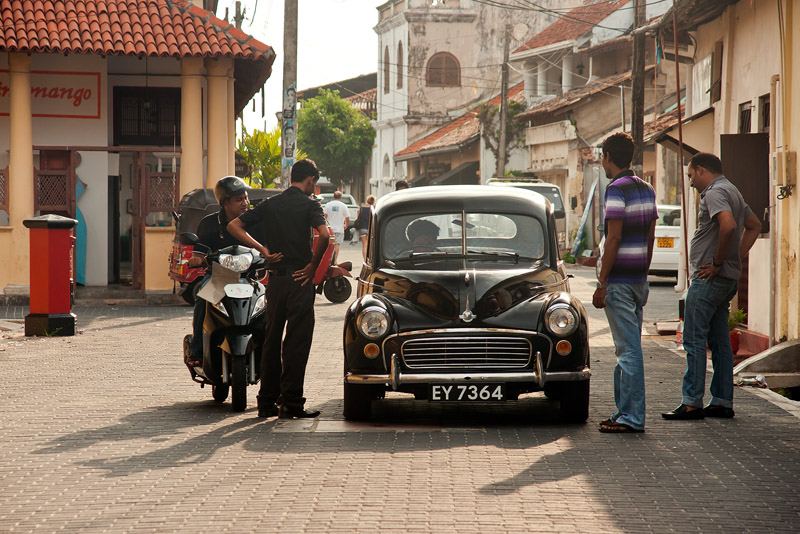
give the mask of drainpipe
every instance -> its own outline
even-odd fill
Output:
[[[776,259],[777,255],[775,235],[777,231],[777,205],[769,207],[769,239],[770,261],[768,284],[769,290],[769,315],[768,319],[769,347],[775,346],[775,301]],[[769,135],[770,153],[772,157],[770,188],[770,204],[775,201],[777,194],[776,171],[775,167],[776,139],[777,127],[776,123],[777,91],[777,84],[781,76],[776,74],[771,77],[770,82],[770,130]]]

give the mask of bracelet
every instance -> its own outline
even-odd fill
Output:
[[[599,282],[598,281],[596,288],[599,289],[606,289],[608,286],[608,284],[603,284]]]

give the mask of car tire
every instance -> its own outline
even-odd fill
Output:
[[[343,414],[346,420],[365,420],[370,418],[372,414],[372,401],[378,397],[372,386],[358,385],[351,384],[344,382],[344,407]]]
[[[562,417],[565,421],[576,423],[583,423],[588,419],[589,411],[589,403],[590,381],[585,380],[576,382],[568,382],[563,384],[559,391],[560,409]]]

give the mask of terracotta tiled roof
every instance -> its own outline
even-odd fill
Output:
[[[406,159],[416,156],[419,152],[440,148],[457,147],[477,137],[480,132],[480,123],[477,109],[473,109],[463,115],[422,138],[395,154],[395,158]],[[523,83],[519,83],[508,90],[508,98],[521,102],[523,98]],[[489,105],[498,106],[501,102],[501,96],[498,95],[488,101]]]
[[[594,81],[576,89],[571,90],[560,97],[556,97],[546,101],[524,112],[517,115],[514,119],[525,121],[533,120],[539,116],[556,113],[581,102],[589,97],[605,90],[611,87],[619,85],[631,77],[631,70],[623,73],[614,75]],[[652,70],[653,65],[646,67],[645,72]]]
[[[4,26],[0,34],[0,50],[26,52],[81,53],[109,55],[165,56],[220,56],[248,59],[263,57],[274,59],[274,51],[269,47],[206,11],[185,0],[0,0],[0,15]]]
[[[561,15],[559,19],[539,33],[535,35],[527,42],[513,52],[516,53],[539,48],[561,42],[576,39],[583,35],[595,25],[601,22],[612,13],[631,0],[601,0],[592,4],[581,6]]]
[[[352,106],[368,116],[377,110],[377,88],[373,88],[358,94],[345,98],[345,100],[351,102]]]
[[[644,125],[643,137],[646,141],[650,138],[658,135],[675,127],[678,123],[678,110],[676,109],[670,112],[660,115],[660,116]]]

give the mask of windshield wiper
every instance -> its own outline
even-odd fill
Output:
[[[467,250],[468,255],[474,256],[478,256],[485,259],[492,259],[496,260],[505,259],[512,259],[516,263],[518,263],[520,259],[532,260],[534,258],[522,257],[517,253],[508,252],[484,251]]]

